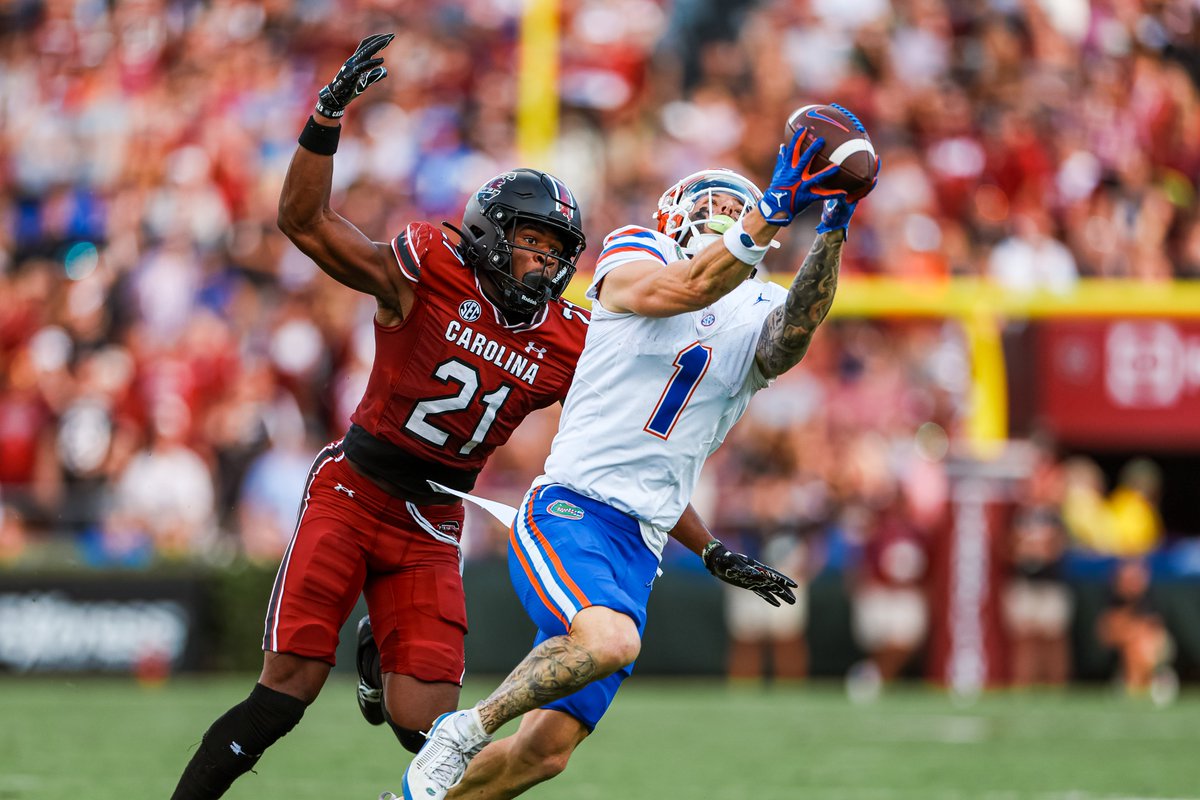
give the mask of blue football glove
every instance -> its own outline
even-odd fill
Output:
[[[841,229],[846,231],[846,238],[848,238],[848,229],[851,218],[858,202],[850,202],[844,196],[829,199],[825,201],[819,223],[816,228],[818,235]]]
[[[828,199],[824,202],[821,218],[816,230],[819,235],[840,229],[846,231],[846,238],[848,238],[848,227],[857,205],[858,201],[870,193],[878,183],[879,170],[881,165],[881,159],[877,159],[877,166],[874,178],[870,188],[852,201],[844,194]]]
[[[772,180],[759,205],[759,210],[766,222],[783,227],[787,225],[812,202],[838,194],[841,190],[823,189],[820,184],[840,170],[840,166],[832,164],[817,173],[810,173],[811,162],[824,144],[824,138],[818,137],[805,148],[801,150],[807,130],[802,127],[797,129],[790,143],[780,147]]]

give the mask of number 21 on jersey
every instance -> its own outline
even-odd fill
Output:
[[[459,391],[452,395],[422,400],[415,404],[404,426],[408,432],[437,447],[444,447],[451,436],[448,432],[428,422],[427,418],[469,408],[480,387],[480,375],[476,368],[455,357],[438,365],[433,376],[444,383],[458,383]],[[470,438],[458,450],[459,455],[466,456],[484,439],[507,397],[512,387],[503,383],[499,388],[480,397],[486,409]]]
[[[704,376],[711,361],[712,349],[695,341],[680,351],[674,361],[675,371],[665,387],[656,407],[643,429],[662,439],[667,439],[699,383]]]

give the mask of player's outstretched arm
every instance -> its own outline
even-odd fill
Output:
[[[772,311],[766,319],[756,350],[756,363],[766,377],[773,378],[788,370],[803,358],[811,342],[812,336],[831,308],[837,284],[843,245],[848,235],[849,224],[859,201],[873,190],[878,183],[882,160],[877,158],[875,174],[870,187],[850,201],[844,192],[824,198],[821,219],[816,229],[818,235],[791,286],[784,305]]]
[[[826,316],[832,304],[837,285],[842,249],[845,239],[845,230],[836,230],[818,235],[791,285],[785,302],[770,313],[764,323],[756,349],[756,360],[759,368],[767,378],[774,378],[797,364],[806,353],[814,333]]]
[[[299,145],[289,166],[280,197],[277,224],[292,242],[332,277],[347,286],[377,297],[380,303],[400,314],[411,303],[412,291],[397,267],[389,245],[373,242],[355,226],[332,210],[330,202],[334,154],[340,132],[340,119],[348,104],[372,84],[387,75],[382,59],[372,57],[392,39],[392,34],[379,34],[364,39],[331,82],[321,90],[314,112],[299,139]]]
[[[827,194],[820,186],[840,170],[835,164],[810,174],[811,162],[825,142],[819,137],[805,147],[802,128],[795,133],[791,142],[780,147],[772,180],[764,199],[724,233],[721,239],[711,243],[692,259],[676,261],[666,266],[651,260],[632,262],[613,269],[605,277],[600,289],[600,301],[607,308],[618,313],[629,312],[650,317],[664,317],[704,309],[730,292],[749,276],[750,272],[762,259],[775,235],[811,203]]]
[[[709,245],[693,258],[676,261],[664,266],[662,262],[648,259],[630,262],[614,268],[605,275],[600,287],[599,301],[609,310],[618,313],[632,313],[648,317],[666,317],[703,309],[727,294],[748,277],[754,265],[738,259],[720,240]],[[756,249],[765,250],[780,228],[766,223],[757,211],[751,211],[737,227]]]
[[[773,378],[788,370],[802,359],[810,345],[813,334],[830,310],[836,290],[843,246],[848,234],[848,226],[863,193],[856,201],[849,201],[844,195],[825,200],[816,240],[791,285],[785,303],[767,316],[756,350],[757,365],[766,377]],[[875,176],[868,193],[877,185],[881,160],[877,160]]]

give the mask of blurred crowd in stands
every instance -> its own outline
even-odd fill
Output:
[[[348,114],[336,161],[334,206],[376,240],[386,240],[412,219],[457,220],[467,195],[489,176],[520,161],[515,144],[517,0],[13,0],[0,7],[0,564],[35,558],[41,544],[65,541],[82,564],[141,566],[160,560],[277,560],[288,540],[312,453],[344,432],[371,363],[373,301],[331,282],[277,232],[274,217],[282,176],[317,91],[364,34],[391,29],[387,77]],[[884,180],[856,217],[843,273],[933,279],[986,275],[1014,290],[1068,291],[1081,276],[1164,281],[1200,276],[1200,93],[1200,11],[1187,0],[731,0],[580,0],[562,5],[561,125],[545,167],[566,180],[583,204],[590,243],[575,282],[583,286],[604,234],[618,225],[649,222],[659,194],[683,174],[719,164],[765,180],[788,113],[804,102],[842,102],[862,117],[883,157]],[[784,389],[765,394],[706,472],[705,511],[717,529],[796,573],[812,575],[839,552],[854,583],[856,633],[884,681],[900,670],[924,636],[929,535],[946,508],[945,454],[959,438],[970,371],[964,346],[954,325],[830,324]],[[1144,556],[1160,539],[1153,464],[1136,462],[1111,494],[1094,464],[1045,451],[1015,518],[1007,617],[1019,642],[1059,637],[1070,610],[1056,566],[1068,544],[1122,557]],[[528,420],[480,479],[480,492],[514,502],[538,471],[557,420],[552,410]],[[791,273],[811,243],[813,217],[800,220],[768,262],[778,274]],[[1013,669],[1041,680],[1063,673],[1052,641]],[[502,550],[502,535],[474,516],[467,535],[468,558]],[[776,662],[802,675],[805,653],[785,640]],[[780,629],[782,641],[804,626],[801,607]],[[1105,627],[1116,648],[1131,625]]]

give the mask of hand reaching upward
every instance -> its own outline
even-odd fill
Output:
[[[331,118],[339,118],[344,114],[346,106],[373,84],[387,76],[387,68],[383,66],[383,59],[373,56],[389,44],[395,35],[391,33],[373,35],[363,39],[353,55],[346,60],[333,79],[320,91],[315,111],[319,114]]]

